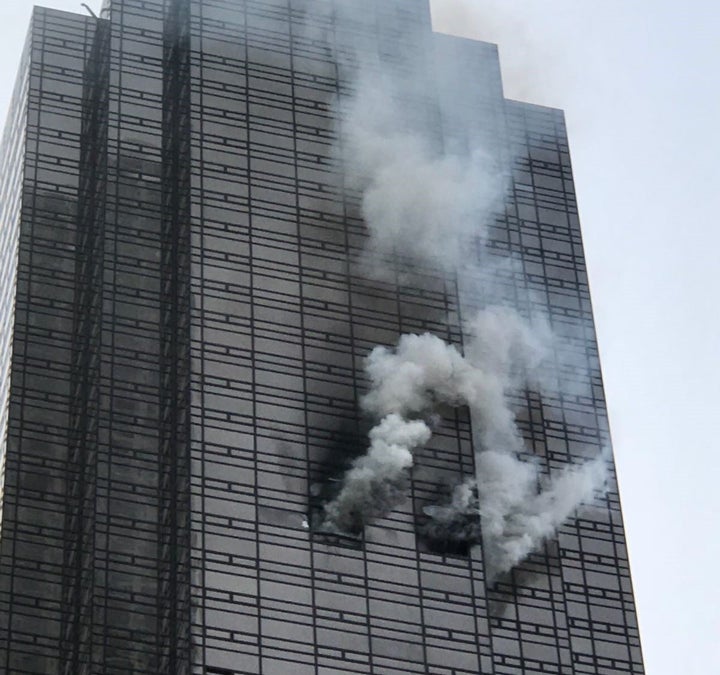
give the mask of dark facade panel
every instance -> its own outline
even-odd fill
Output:
[[[28,57],[19,81],[27,83],[23,98],[14,100],[15,110],[24,110],[23,118],[11,116],[15,138],[24,143],[24,153],[15,152],[9,174],[23,177],[18,199],[12,202],[15,212],[3,219],[4,227],[19,220],[19,246],[16,252],[10,243],[4,252],[6,273],[13,275],[11,256],[17,255],[17,273],[14,303],[14,324],[11,330],[12,352],[3,498],[3,523],[0,557],[3,626],[0,661],[5,672],[57,672],[61,662],[60,644],[67,623],[63,595],[67,584],[66,545],[80,534],[68,507],[69,486],[79,479],[80,467],[71,468],[72,424],[75,379],[73,362],[75,325],[78,218],[83,186],[80,180],[85,65],[96,28],[93,19],[47,10],[35,10],[28,43]]]

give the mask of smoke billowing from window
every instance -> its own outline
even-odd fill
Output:
[[[431,538],[478,543],[483,540],[490,578],[507,571],[534,550],[566,520],[580,503],[589,501],[605,482],[605,459],[569,468],[556,477],[542,478],[538,465],[517,458],[524,446],[509,401],[510,394],[525,386],[539,367],[548,347],[549,331],[544,321],[526,322],[511,308],[492,306],[480,312],[469,327],[464,357],[457,348],[428,333],[403,335],[394,349],[376,347],[366,360],[366,371],[372,384],[362,403],[364,410],[382,421],[370,431],[370,448],[345,475],[339,495],[325,507],[326,519],[323,528],[351,532],[387,513],[405,499],[409,485],[409,472],[413,463],[412,450],[428,441],[432,432],[426,421],[438,405],[468,406],[472,412],[479,449],[476,458],[476,478],[457,486],[448,505],[426,508],[430,520],[426,532]]]
[[[366,370],[371,382],[370,392],[361,400],[364,410],[382,421],[370,431],[370,447],[367,454],[356,461],[345,476],[340,494],[326,506],[326,526],[341,530],[360,526],[385,513],[405,497],[408,470],[412,465],[412,449],[429,441],[430,427],[422,419],[430,416],[439,403],[453,406],[466,405],[477,415],[482,443],[510,456],[523,447],[507,399],[507,393],[523,380],[523,373],[538,364],[544,346],[536,338],[547,333],[543,327],[533,330],[508,308],[491,307],[479,314],[471,326],[472,338],[465,358],[455,347],[428,333],[421,335],[403,335],[394,349],[376,347],[367,358]]]
[[[436,539],[482,545],[490,580],[512,568],[549,538],[580,504],[590,501],[605,486],[607,462],[604,457],[548,475],[538,461],[523,460],[524,446],[510,398],[530,386],[540,387],[543,366],[555,343],[548,322],[542,317],[523,316],[514,305],[497,303],[491,269],[516,266],[517,261],[488,255],[492,266],[477,268],[485,250],[488,224],[504,206],[508,181],[509,152],[496,118],[463,97],[463,77],[433,65],[432,73],[413,73],[412,64],[403,64],[401,77],[395,69],[359,56],[353,96],[339,104],[340,138],[337,150],[350,186],[361,193],[361,209],[369,237],[364,262],[369,274],[385,279],[402,273],[391,263],[399,257],[404,264],[456,275],[481,311],[465,324],[462,350],[429,333],[402,335],[394,348],[376,346],[365,362],[371,388],[361,402],[364,411],[378,421],[369,434],[369,450],[344,475],[338,495],[324,506],[323,531],[352,532],[388,513],[407,498],[414,450],[430,441],[432,417],[439,405],[470,407],[476,454],[476,476],[457,486],[447,503],[426,508],[426,536]],[[443,90],[442,115],[432,116],[432,106],[422,92]]]
[[[405,500],[409,486],[409,471],[413,463],[412,450],[428,441],[432,435],[429,427],[423,420],[408,420],[397,414],[389,413],[369,432],[370,444],[366,454],[357,459],[344,477],[342,489],[337,497],[325,506],[325,521],[322,528],[332,531],[354,533],[375,518],[385,515]]]
[[[457,487],[447,505],[426,507],[425,511],[430,519],[425,528],[425,533],[430,539],[456,543],[483,543],[487,577],[490,581],[511,569],[540,547],[545,540],[552,537],[560,526],[570,517],[580,504],[591,502],[597,492],[604,489],[607,478],[607,457],[601,456],[582,465],[570,465],[557,475],[551,477],[541,476],[535,463],[521,461],[514,455],[487,449],[476,455],[476,479],[469,479]]]

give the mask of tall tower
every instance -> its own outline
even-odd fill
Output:
[[[379,674],[643,673],[620,507],[609,448],[608,428],[563,113],[503,98],[495,46],[433,34],[426,0],[108,0],[98,18],[36,8],[2,145],[2,318],[3,468],[0,555],[0,669],[7,673],[280,675]],[[363,395],[396,375],[366,374],[366,357],[379,345],[402,362],[402,335],[415,335],[454,356],[471,382],[498,384],[495,400],[519,447],[503,455],[503,463],[526,477],[519,483],[489,481],[487,444],[497,420],[474,394],[445,393],[417,362],[424,404],[398,403],[372,410]],[[413,459],[333,521],[331,508],[362,463],[370,428],[395,411],[426,434],[408,447]],[[477,312],[510,313],[525,343],[544,344],[536,379],[526,358],[514,368],[515,334],[472,333]],[[574,481],[591,462],[607,471],[606,485]],[[460,486],[471,496],[465,510],[443,520]],[[494,534],[490,497],[505,505]],[[497,351],[508,358],[487,364]]]

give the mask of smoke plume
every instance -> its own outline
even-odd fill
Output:
[[[366,370],[372,386],[362,401],[363,410],[381,420],[370,432],[370,446],[367,454],[358,459],[344,477],[339,495],[325,506],[324,530],[352,532],[386,514],[406,498],[413,459],[412,450],[428,442],[432,433],[427,423],[415,417],[429,416],[439,405],[469,406],[477,427],[476,478],[457,486],[448,505],[425,508],[430,519],[425,533],[432,539],[472,543],[483,541],[489,579],[507,571],[540,546],[569,517],[579,504],[590,501],[606,481],[604,457],[580,466],[570,466],[557,476],[542,478],[537,464],[517,458],[524,446],[507,396],[526,384],[539,367],[547,350],[548,328],[541,320],[525,321],[510,308],[493,306],[481,311],[468,327],[469,336],[464,357],[457,348],[428,333],[402,335],[395,349],[376,347],[366,360]]]
[[[507,179],[492,156],[481,148],[466,148],[460,153],[444,153],[435,142],[409,127],[392,91],[392,82],[381,77],[360,77],[356,93],[345,115],[342,154],[349,184],[362,192],[362,214],[370,237],[365,253],[371,272],[381,277],[388,254],[400,255],[414,263],[454,272],[468,262],[467,247],[483,236],[483,225],[500,202]]]
[[[366,454],[357,459],[345,476],[340,494],[331,502],[326,504],[324,530],[352,533],[356,532],[373,519],[384,515],[403,502],[407,493],[409,479],[408,472],[413,463],[412,450],[428,441],[431,435],[430,428],[422,420],[407,420],[397,414],[387,414],[369,433],[370,446]]]
[[[468,405],[478,416],[481,442],[511,453],[521,449],[522,443],[514,422],[514,415],[508,404],[507,393],[526,379],[526,374],[538,366],[546,347],[538,339],[548,333],[539,321],[535,331],[513,311],[506,308],[493,306],[481,311],[469,327],[471,337],[464,357],[455,347],[428,333],[403,335],[394,349],[376,346],[366,360],[366,371],[372,385],[361,403],[363,410],[382,421],[370,431],[370,447],[366,455],[357,460],[345,477],[339,495],[326,506],[326,525],[332,529],[348,529],[349,522],[356,527],[384,514],[402,498],[402,487],[412,463],[412,450],[430,439],[430,430],[426,423],[412,418],[431,414],[440,403],[453,406]]]
[[[604,490],[607,477],[607,457],[602,456],[581,465],[571,465],[555,476],[541,476],[535,463],[525,462],[512,455],[491,450],[478,453],[476,460],[476,471],[478,478],[466,481],[455,489],[448,504],[444,506],[431,506],[424,509],[429,518],[424,534],[432,540],[453,543],[475,544],[483,542],[487,579],[492,581],[518,564],[550,538],[581,504],[591,502],[599,491]]]
[[[465,75],[434,73],[442,82],[445,127],[432,114],[423,122],[426,104],[421,93],[428,83],[428,74],[412,74],[412,63],[406,63],[402,78],[377,62],[360,66],[351,97],[340,102],[339,156],[350,188],[359,191],[361,212],[367,228],[366,269],[375,277],[392,279],[401,272],[394,262],[438,270],[455,279],[480,310],[464,327],[463,351],[430,333],[401,335],[395,347],[375,347],[364,364],[371,385],[360,406],[377,422],[369,434],[369,450],[345,473],[337,496],[325,505],[322,531],[354,532],[398,506],[407,497],[414,450],[431,440],[430,420],[441,405],[470,407],[476,453],[476,477],[457,486],[447,504],[427,507],[425,534],[433,539],[483,545],[490,580],[511,569],[557,530],[581,503],[591,500],[604,485],[606,461],[602,458],[548,475],[537,462],[521,459],[524,446],[510,398],[541,380],[543,361],[556,345],[547,321],[537,316],[524,317],[516,308],[497,302],[491,270],[504,266],[496,251],[485,256],[488,226],[503,208],[508,180],[508,157],[487,139],[503,136],[502,123],[485,115],[462,91],[452,92],[453,83],[469,82]],[[497,267],[479,269],[479,260],[487,258]],[[409,109],[407,101],[419,101],[418,110]],[[507,259],[505,267],[512,270],[514,261]],[[468,129],[458,129],[465,119]]]

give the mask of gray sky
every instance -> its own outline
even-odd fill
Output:
[[[651,675],[706,675],[720,672],[720,586],[716,573],[720,552],[720,460],[712,420],[719,421],[720,375],[719,267],[720,137],[720,9],[715,1],[616,0],[431,0],[437,29],[499,43],[508,97],[564,108],[566,112],[627,533],[647,671]],[[5,66],[0,74],[0,111],[6,110],[33,1],[5,0],[0,11],[0,55]],[[83,13],[77,0],[48,0],[39,4]],[[101,0],[87,0],[97,13]]]

